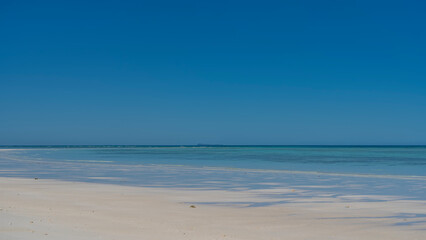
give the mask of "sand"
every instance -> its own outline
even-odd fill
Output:
[[[246,239],[328,239],[388,239],[426,239],[426,205],[424,201],[403,201],[384,196],[345,196],[344,202],[342,198],[316,199],[297,199],[291,203],[273,204],[269,206],[247,207],[247,202],[275,202],[274,195],[294,191],[290,189],[239,191],[223,191],[133,187],[102,184],[83,183],[38,179],[0,178],[0,240],[45,239],[77,240],[90,239],[118,240],[147,239],[151,240],[174,239]],[[371,199],[380,198],[380,201],[364,201],[367,197]],[[204,204],[208,202],[217,204]]]

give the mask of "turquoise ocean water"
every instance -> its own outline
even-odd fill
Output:
[[[302,190],[307,197],[322,194],[334,196],[342,196],[346,194],[365,195],[381,195],[392,196],[404,199],[417,199],[426,200],[426,146],[421,146],[4,146],[0,148],[16,150],[0,151],[0,176],[9,177],[31,177],[140,186],[155,187],[222,189],[236,191],[248,189],[271,188],[290,188]]]

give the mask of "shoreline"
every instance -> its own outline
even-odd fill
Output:
[[[323,197],[317,199],[300,196],[293,203],[285,203],[268,206],[247,207],[244,203],[251,202],[274,201],[274,194],[291,193],[293,189],[267,189],[235,191],[196,189],[182,189],[126,186],[94,183],[72,182],[57,180],[14,178],[0,177],[0,239],[32,239],[154,239],[332,239],[426,239],[426,201],[397,200],[363,201],[366,196],[344,196],[347,201],[331,196],[327,199]],[[220,203],[233,202],[233,206]]]
[[[60,162],[60,164],[73,164],[77,163],[90,164],[102,163],[111,164],[111,166],[125,166],[129,167],[133,166],[142,167],[156,167],[179,168],[183,168],[192,170],[223,171],[245,172],[256,173],[278,173],[289,174],[312,175],[330,176],[345,177],[366,178],[389,179],[411,180],[415,180],[426,181],[426,175],[412,175],[390,174],[383,174],[361,173],[339,172],[311,171],[313,170],[287,170],[283,169],[251,168],[225,167],[227,166],[220,167],[214,166],[194,166],[190,165],[168,164],[142,164],[134,165],[123,163],[117,164],[113,164],[113,161],[99,160],[65,160],[65,162]],[[29,163],[46,163],[46,161],[36,159],[38,160],[12,158],[9,156],[0,156],[4,159]],[[26,149],[0,149],[0,151],[13,151],[24,150]],[[47,163],[52,164],[51,161]]]

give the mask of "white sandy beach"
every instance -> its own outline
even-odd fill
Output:
[[[426,239],[426,217],[411,219],[410,215],[426,214],[425,203],[421,201],[402,201],[389,199],[381,202],[358,201],[365,196],[347,196],[352,202],[331,198],[327,201],[312,199],[298,199],[299,202],[261,207],[245,207],[244,204],[231,206],[202,204],[202,202],[226,202],[269,201],[274,199],[260,198],[263,190],[234,192],[205,190],[180,190],[176,189],[131,187],[102,184],[80,183],[38,179],[0,178],[0,240],[49,239],[71,239],[75,240],[92,239],[244,239],[408,239]],[[286,192],[292,189],[268,190],[268,197],[276,191]],[[396,216],[402,212],[409,215],[407,220]],[[403,224],[411,221],[422,222],[415,224]]]

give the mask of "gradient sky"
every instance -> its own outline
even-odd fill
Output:
[[[426,144],[426,4],[421,1],[186,1],[0,1],[0,144],[233,144]]]

